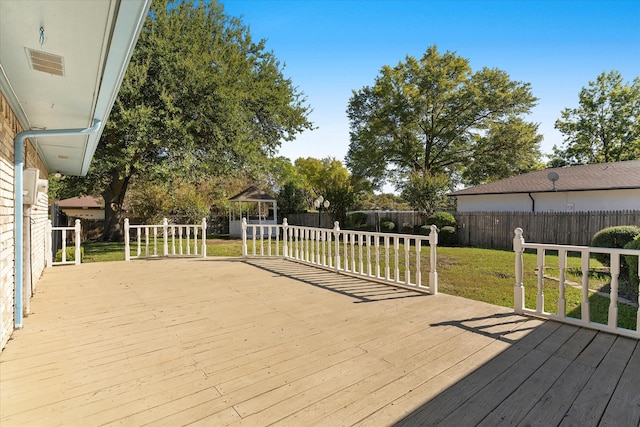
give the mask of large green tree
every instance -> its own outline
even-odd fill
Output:
[[[579,95],[579,106],[575,108],[566,108],[561,113],[561,118],[556,121],[555,126],[564,136],[564,144],[560,147],[554,145],[551,166],[612,162],[640,159],[640,78],[636,77],[631,84],[625,84],[620,73],[616,71],[599,74],[595,82],[589,82],[589,86],[582,89]]]
[[[429,201],[416,199],[421,189],[429,188],[440,194],[460,183],[477,183],[483,180],[512,173],[509,159],[502,163],[491,163],[490,169],[484,170],[482,161],[492,156],[507,156],[517,151],[527,158],[517,163],[524,165],[537,165],[540,157],[538,147],[540,137],[533,133],[514,142],[498,136],[507,129],[530,125],[524,124],[520,117],[530,112],[537,99],[532,95],[529,84],[511,80],[505,71],[486,68],[473,72],[468,60],[450,52],[442,54],[432,45],[419,60],[410,56],[394,67],[383,66],[374,84],[353,92],[347,111],[350,123],[350,145],[346,161],[347,165],[355,176],[368,178],[379,188],[386,181],[405,191],[408,200],[418,209],[429,205]]]
[[[225,15],[222,6],[214,2],[171,2],[164,0],[153,3],[87,177],[83,179],[67,179],[66,184],[86,194],[102,194],[106,203],[105,239],[111,240],[121,238],[122,207],[128,187],[136,177],[171,184],[174,180],[194,182],[214,176],[249,175],[262,168],[265,161],[284,140],[292,140],[296,134],[311,127],[305,98],[283,74],[283,68],[271,51],[266,50],[264,40],[255,42],[241,20]]]
[[[367,182],[353,177],[340,161],[330,157],[320,159],[310,158],[299,158],[294,162],[298,173],[304,177],[307,196],[308,208],[313,208],[313,203],[316,198],[321,196],[330,202],[329,210],[333,219],[342,222],[346,217],[346,212],[354,208],[361,193],[367,190]]]

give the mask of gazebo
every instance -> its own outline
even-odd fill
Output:
[[[254,186],[252,186],[229,199],[230,203],[229,216],[229,231],[230,237],[242,237],[242,218],[246,218],[248,224],[256,224],[273,225],[277,224],[277,201],[275,197],[261,190]]]

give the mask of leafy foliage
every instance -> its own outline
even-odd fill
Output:
[[[427,225],[431,225],[431,224],[435,225],[439,229],[446,227],[456,227],[456,221],[455,217],[451,214],[447,212],[437,212],[427,217]]]
[[[590,246],[608,248],[623,248],[637,236],[640,235],[640,227],[630,225],[628,226],[616,226],[603,229],[594,234]],[[609,265],[609,254],[594,254],[595,258],[605,265]]]
[[[614,162],[640,159],[640,78],[636,77],[631,84],[623,84],[623,79],[619,71],[599,74],[595,82],[590,82],[588,87],[582,89],[579,95],[579,108],[565,108],[561,114],[561,119],[556,120],[555,127],[566,136],[562,147],[554,146],[551,166]]]
[[[317,197],[322,196],[330,202],[329,209],[335,221],[344,222],[346,216],[346,212],[354,208],[361,192],[367,189],[367,183],[352,177],[349,172],[340,161],[330,157],[321,160],[309,157],[310,158],[300,158],[295,161],[295,165],[300,175],[304,177],[308,197],[307,202],[310,210],[313,206],[313,202]]]
[[[629,268],[629,277],[631,285],[633,286],[637,294],[638,287],[640,284],[640,279],[638,275],[639,269],[639,265],[638,256],[625,255],[625,260]],[[640,233],[631,242],[627,243],[623,248],[628,249],[640,250]]]
[[[529,83],[513,82],[503,70],[484,68],[473,73],[467,60],[449,52],[439,53],[436,46],[431,46],[419,60],[409,56],[395,67],[383,66],[373,85],[353,92],[347,111],[351,129],[347,165],[355,176],[369,178],[377,189],[386,181],[390,181],[403,190],[403,195],[415,208],[430,211],[442,201],[442,195],[460,182],[474,183],[525,171],[538,167],[540,154],[538,147],[541,138],[536,134],[537,126],[523,122],[518,116],[529,113],[537,100],[531,93]],[[486,161],[505,156],[505,162]],[[510,158],[516,151],[520,157],[512,162]]]

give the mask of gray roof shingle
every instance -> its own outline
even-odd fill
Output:
[[[640,189],[640,160],[620,162],[582,165],[558,168],[550,168],[504,179],[489,183],[463,189],[449,194],[451,196],[490,194],[532,193],[549,192],[554,191],[553,183],[548,177],[551,172],[557,173],[559,178],[555,184],[555,191],[578,191],[624,189]]]

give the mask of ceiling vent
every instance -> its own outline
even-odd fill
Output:
[[[28,58],[32,69],[50,74],[61,76],[64,76],[64,68],[63,57],[32,49],[26,48]]]

